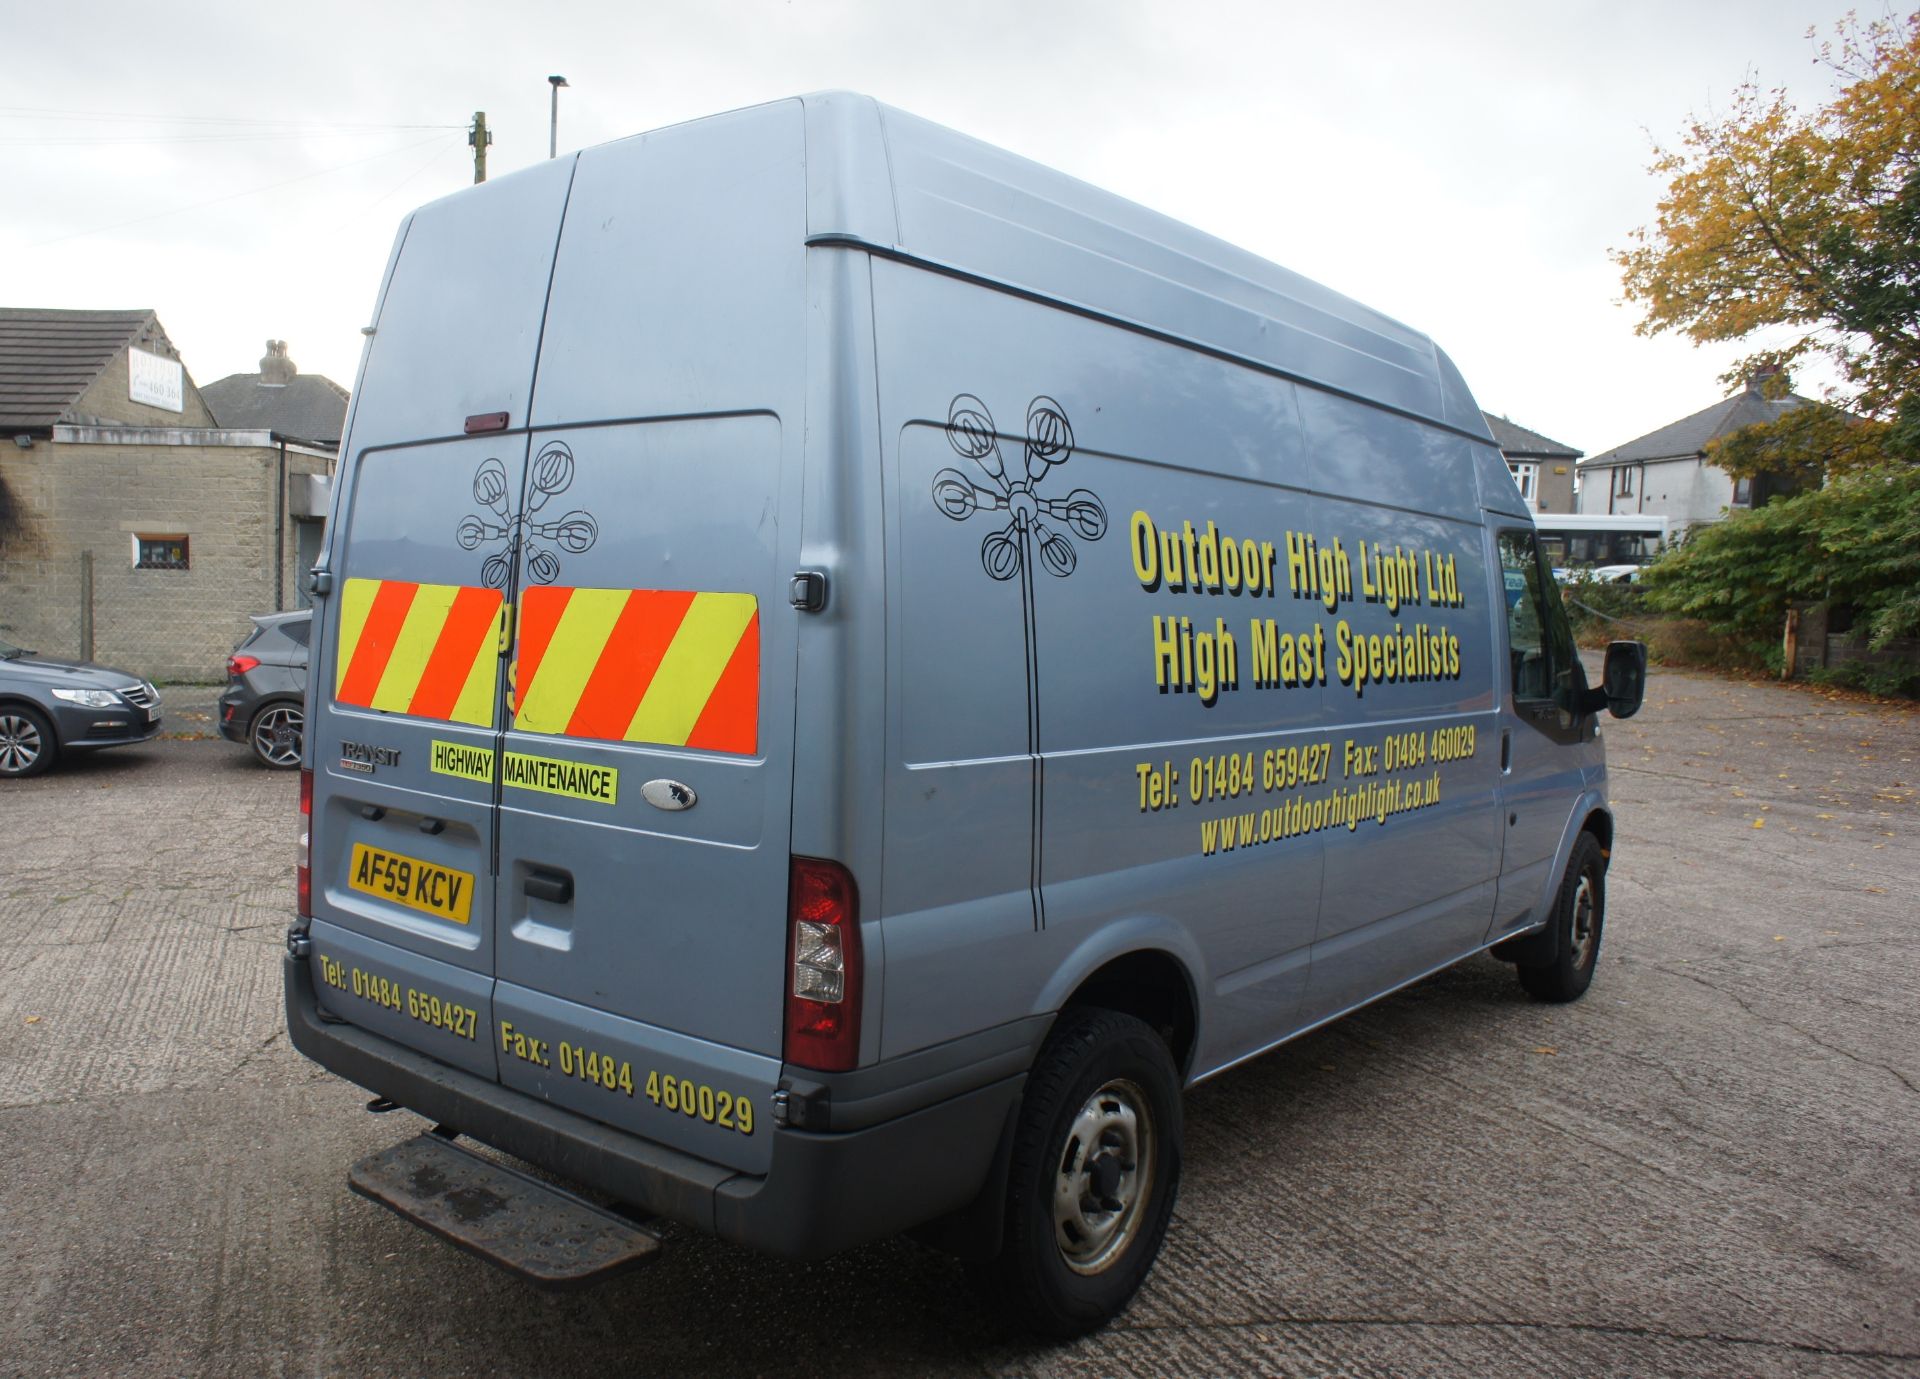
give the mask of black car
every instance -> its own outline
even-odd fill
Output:
[[[126,672],[94,664],[41,657],[27,650],[0,640],[0,778],[29,777],[48,769],[62,753],[139,742],[153,738],[161,729],[160,695],[151,683]]]
[[[260,762],[273,769],[294,769],[300,765],[304,733],[304,702],[308,670],[311,609],[297,612],[254,616],[255,629],[227,660],[229,683],[219,700],[218,728],[228,740],[249,745]]]

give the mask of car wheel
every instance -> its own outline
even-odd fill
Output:
[[[249,741],[254,754],[265,766],[275,769],[294,769],[301,763],[304,741],[304,712],[301,705],[285,702],[270,703],[256,713],[249,731]]]
[[[57,744],[50,722],[39,711],[20,705],[0,706],[0,777],[23,778],[39,774],[52,766],[58,754]]]
[[[1182,1126],[1178,1075],[1166,1045],[1150,1027],[1132,1016],[1105,1010],[1069,1007],[1057,1019],[1026,1083],[1010,1161],[1003,1246],[998,1256],[974,1269],[975,1277],[1030,1329],[1048,1338],[1065,1339],[1094,1330],[1122,1311],[1143,1281],[1160,1250],[1180,1178]]]
[[[1602,937],[1605,913],[1605,860],[1600,845],[1591,833],[1582,832],[1573,848],[1551,922],[1556,937],[1554,958],[1544,963],[1519,965],[1516,970],[1523,988],[1537,1000],[1558,1003],[1571,1002],[1584,994],[1592,981]]]

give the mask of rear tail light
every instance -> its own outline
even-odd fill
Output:
[[[297,913],[302,918],[312,918],[311,881],[311,827],[313,775],[311,770],[303,768],[300,773],[300,787],[299,800],[300,822],[296,856],[297,898]]]
[[[261,663],[259,659],[253,656],[236,653],[230,656],[227,663],[227,671],[230,676],[237,677],[245,674],[258,667]]]
[[[789,906],[791,971],[786,1002],[785,1062],[818,1071],[845,1071],[854,1067],[858,1059],[861,970],[857,893],[853,876],[839,863],[795,856],[791,861]]]

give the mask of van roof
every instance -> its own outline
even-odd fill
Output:
[[[829,90],[706,118],[731,120],[797,103],[804,111],[807,172],[807,233],[809,244],[842,243],[1011,290],[1449,428],[1476,441],[1493,444],[1486,422],[1457,369],[1429,337],[1324,286],[1181,222],[1020,156],[855,93]]]
[[[1492,438],[1458,370],[1429,337],[1351,299],[1213,236],[1052,169],[861,95],[825,91],[797,98],[806,110],[810,242],[845,241],[1034,295],[1458,430],[1480,441]]]

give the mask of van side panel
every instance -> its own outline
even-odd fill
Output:
[[[1499,754],[1488,654],[1495,632],[1488,604],[1473,442],[1425,424],[1315,390],[1302,390],[1300,402],[1309,444],[1317,458],[1316,528],[1322,546],[1334,544],[1336,568],[1353,583],[1325,616],[1333,642],[1325,725],[1334,749],[1337,782],[1370,802],[1364,816],[1327,834],[1325,875],[1306,1018],[1320,1020],[1471,950],[1481,942],[1492,910],[1500,844],[1495,795]],[[1428,648],[1438,648],[1444,664],[1429,666]]]
[[[891,713],[888,798],[886,1053],[890,1056],[1034,1012],[1063,964],[1099,962],[1106,932],[1202,959],[1191,976],[1203,1002],[1202,1051],[1239,1046],[1290,1017],[1302,993],[1320,883],[1320,842],[1307,836],[1262,853],[1203,857],[1200,822],[1227,811],[1267,752],[1282,752],[1321,717],[1318,680],[1254,690],[1249,619],[1271,617],[1290,630],[1299,610],[1272,584],[1278,556],[1255,547],[1235,593],[1197,593],[1163,573],[1143,583],[1132,544],[1151,526],[1184,551],[1188,521],[1217,548],[1241,537],[1273,541],[1306,510],[1311,479],[1290,384],[1062,311],[883,260],[872,267],[890,512],[900,556],[891,609],[898,696]],[[1157,654],[1155,617],[1168,643],[1227,618],[1237,664],[1233,688],[1203,681],[1190,653]],[[1192,762],[1221,762],[1219,791],[1192,795]],[[1007,533],[1017,504],[1035,517],[1025,544]],[[1037,904],[1024,889],[1037,856]]]
[[[1499,855],[1490,616],[1472,441],[1432,426],[1024,299],[895,263],[873,265],[882,419],[897,545],[894,759],[888,794],[888,1056],[1025,1013],[1064,963],[1104,952],[1089,937],[1163,923],[1202,958],[1198,1074],[1476,949],[1492,914]],[[1017,886],[1025,863],[1038,883],[1030,928]],[[994,971],[990,990],[955,974]]]

